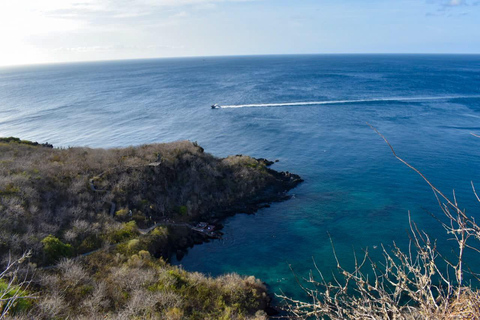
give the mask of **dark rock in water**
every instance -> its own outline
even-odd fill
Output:
[[[171,253],[176,253],[178,262],[182,258],[187,250],[194,245],[208,242],[221,237],[222,234],[217,231],[223,228],[222,222],[225,218],[240,213],[253,214],[260,209],[270,207],[270,203],[284,201],[292,198],[287,192],[303,181],[300,176],[289,172],[280,172],[267,168],[275,162],[260,157],[257,161],[264,164],[264,173],[268,182],[261,188],[256,189],[255,191],[235,201],[212,208],[208,211],[196,217],[198,223],[203,222],[209,225],[215,226],[216,233],[213,235],[197,231],[192,229],[196,224],[192,220],[191,227],[171,227],[171,231],[175,235],[169,243],[172,248]],[[171,258],[168,251],[163,251],[165,260]],[[243,157],[241,154],[236,156]]]
[[[265,312],[266,312],[268,316],[277,316],[279,313],[279,311],[274,308],[270,306],[269,306],[265,308]]]
[[[182,261],[180,260],[185,256],[185,252],[182,250],[177,250],[176,253],[176,258],[178,261]]]
[[[262,162],[263,162],[267,167],[272,165],[275,163],[272,161],[268,160],[264,158],[255,158],[257,161]]]
[[[198,235],[194,237],[193,242],[195,244],[201,244],[205,242],[205,238],[199,235]]]

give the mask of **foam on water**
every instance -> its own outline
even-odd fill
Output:
[[[306,106],[323,105],[346,104],[357,103],[380,102],[397,102],[420,101],[442,100],[465,99],[475,99],[480,98],[480,95],[467,95],[463,96],[450,96],[428,97],[402,97],[380,98],[361,99],[345,100],[322,101],[300,102],[273,103],[255,104],[226,105],[219,106],[219,108],[236,108],[259,107],[275,107],[298,106]]]

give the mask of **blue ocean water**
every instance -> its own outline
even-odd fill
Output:
[[[478,161],[480,140],[469,133],[480,133],[480,55],[300,55],[290,56],[228,57],[149,60],[0,68],[0,136],[14,136],[61,146],[117,147],[185,139],[196,141],[210,153],[220,156],[242,154],[280,160],[272,168],[300,174],[305,182],[290,192],[292,199],[261,210],[254,215],[238,215],[226,221],[223,239],[194,247],[180,263],[187,269],[216,275],[231,272],[258,276],[270,286],[271,290],[302,297],[289,266],[301,277],[306,277],[313,266],[312,257],[328,278],[335,265],[328,235],[332,236],[339,258],[347,265],[353,261],[352,251],[367,248],[378,256],[380,244],[390,245],[394,241],[405,247],[408,243],[408,214],[449,252],[451,245],[440,226],[428,213],[439,213],[432,191],[419,176],[396,160],[385,143],[366,123],[370,123],[389,139],[398,154],[421,170],[440,189],[449,195],[454,188],[459,202],[469,214],[478,216],[478,204],[471,190],[470,180],[480,183]],[[211,110],[212,103],[232,107]],[[310,101],[321,102],[315,105],[301,105]],[[264,106],[284,103],[296,105]]]

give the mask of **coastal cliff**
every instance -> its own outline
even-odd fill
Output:
[[[214,233],[201,232],[196,226],[201,222],[217,230],[221,229],[222,219],[237,213],[252,213],[271,202],[288,199],[286,192],[303,181],[298,175],[285,172],[277,172],[269,168],[272,162],[241,155],[218,159],[193,142],[185,141],[108,150],[85,148],[56,149],[49,144],[40,144],[13,138],[5,138],[0,141],[0,257],[4,263],[9,255],[18,256],[25,252],[30,251],[30,263],[37,275],[32,278],[32,290],[48,297],[64,287],[66,274],[68,270],[80,270],[86,283],[75,285],[74,299],[66,304],[61,317],[84,312],[78,306],[92,298],[100,282],[111,291],[119,290],[124,293],[122,297],[104,293],[105,307],[96,311],[117,315],[122,310],[121,303],[132,303],[135,290],[152,292],[152,286],[157,286],[161,292],[177,295],[181,308],[174,304],[148,311],[149,317],[178,314],[180,318],[198,318],[183,299],[201,304],[200,313],[214,317],[233,312],[245,317],[267,308],[269,299],[264,286],[257,279],[234,276],[211,279],[200,275],[190,274],[165,262],[174,254],[180,258],[188,247],[220,235],[218,231]],[[115,281],[105,282],[117,268],[124,268],[126,278],[129,269],[137,275],[146,272],[151,276],[150,285],[126,289]],[[206,297],[190,290],[192,286],[217,292]],[[36,316],[47,318],[53,316],[47,312],[37,303]],[[239,295],[234,298],[227,294],[229,285],[234,285]],[[169,278],[167,287],[162,281],[162,276]]]

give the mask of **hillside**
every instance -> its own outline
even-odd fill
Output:
[[[297,175],[276,172],[268,168],[271,162],[240,155],[219,159],[207,153],[195,143],[184,141],[165,144],[154,144],[120,149],[58,148],[13,138],[0,139],[0,257],[4,267],[9,256],[18,257],[27,251],[31,252],[30,267],[36,270],[29,290],[43,293],[29,310],[40,318],[83,316],[91,317],[98,312],[117,318],[124,313],[126,318],[137,316],[152,318],[173,314],[171,318],[203,318],[206,313],[213,317],[236,314],[241,318],[266,308],[268,300],[265,288],[258,280],[251,278],[244,279],[234,275],[213,279],[197,274],[190,274],[166,264],[172,254],[181,255],[188,246],[207,240],[209,236],[191,229],[201,220],[218,226],[222,218],[240,212],[252,212],[269,202],[287,199],[285,192],[302,181]],[[58,315],[49,314],[53,307],[44,307],[48,300],[64,301]],[[158,307],[158,294],[173,294],[176,298],[162,307]],[[142,303],[148,300],[151,307],[136,307],[126,313],[124,308],[131,303]],[[85,304],[96,295],[100,305],[89,311],[85,309]],[[128,278],[145,277],[132,284],[118,283],[120,275]],[[74,283],[67,285],[66,272]],[[68,274],[77,270],[75,275]]]

